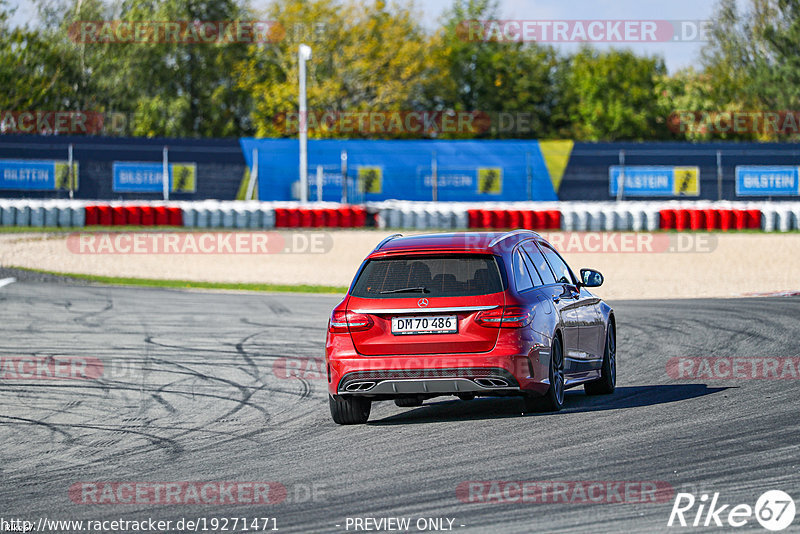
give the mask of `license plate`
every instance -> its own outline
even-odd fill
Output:
[[[396,335],[417,334],[457,333],[457,315],[443,315],[439,316],[414,316],[392,317],[392,333]]]

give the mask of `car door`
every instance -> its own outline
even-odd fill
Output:
[[[596,337],[595,331],[597,322],[596,299],[584,288],[580,288],[574,276],[569,267],[560,255],[547,243],[539,242],[541,251],[554,273],[557,283],[561,284],[563,289],[562,299],[568,302],[567,306],[571,311],[577,338],[573,349],[565,353],[565,371],[571,379],[580,380],[593,377],[602,362],[597,360]]]
[[[574,293],[569,289],[568,285],[558,281],[553,270],[545,258],[542,251],[537,247],[533,240],[523,242],[522,247],[536,271],[542,283],[539,293],[551,302],[561,319],[564,346],[565,366],[564,370],[567,377],[578,371],[569,355],[575,353],[579,350],[579,332],[578,317],[575,307]]]

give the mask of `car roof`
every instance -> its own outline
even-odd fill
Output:
[[[498,253],[501,245],[504,250],[509,249],[519,241],[533,237],[539,237],[537,233],[529,230],[515,230],[507,232],[464,232],[438,233],[404,236],[396,234],[383,240],[370,255],[370,257],[379,257],[407,253],[427,252],[486,253],[494,254]]]

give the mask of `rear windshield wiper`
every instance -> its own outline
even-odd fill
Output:
[[[407,292],[411,293],[414,292],[429,293],[428,289],[422,286],[418,286],[416,287],[410,287],[381,291],[380,294],[401,293]]]

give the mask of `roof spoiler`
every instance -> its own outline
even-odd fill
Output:
[[[493,239],[489,244],[489,248],[493,247],[504,240],[511,237],[522,234],[530,234],[533,236],[540,237],[539,234],[531,230],[518,229],[516,230],[509,231]]]
[[[402,237],[402,234],[399,233],[388,236],[378,243],[378,245],[374,248],[373,252],[375,252],[379,250],[388,242],[398,237]]]

